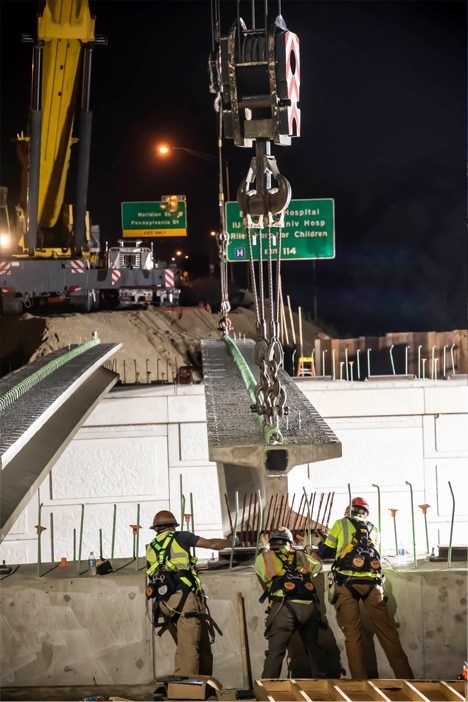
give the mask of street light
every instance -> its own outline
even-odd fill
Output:
[[[172,151],[178,150],[186,152],[194,156],[202,158],[209,160],[215,160],[216,156],[203,152],[184,147],[168,145],[166,144],[159,144],[156,149],[159,156],[165,157],[169,156]]]
[[[217,156],[185,147],[171,145],[163,143],[156,146],[156,152],[158,156],[165,158],[169,157],[172,151],[183,151],[193,156],[208,160],[217,161]],[[223,159],[224,163],[226,187],[226,198],[228,202],[230,199],[230,189],[229,168],[227,159]]]
[[[156,145],[156,152],[158,156],[165,158],[169,156],[172,151],[183,151],[193,156],[208,160],[214,161],[222,158],[221,151],[219,147],[219,155],[217,156],[185,147],[179,146],[175,146],[164,143]],[[230,201],[230,181],[228,160],[223,157],[224,176],[226,191],[226,198],[224,198],[224,192],[223,175],[220,167],[219,176],[219,191],[220,203],[221,231],[226,224],[223,224],[225,216],[224,211],[224,207],[225,201]],[[234,282],[234,277],[232,265],[228,267],[231,282]]]

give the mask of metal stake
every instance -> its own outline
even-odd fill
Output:
[[[377,484],[373,484],[371,485],[377,489],[378,499],[378,522],[379,540],[379,544],[380,552],[382,548],[381,535],[381,497],[380,488]]]
[[[429,544],[428,530],[427,519],[427,509],[431,506],[428,504],[421,504],[423,505],[419,505],[419,506],[422,510],[424,517],[425,526],[426,542],[426,551],[429,556],[430,551]]]
[[[85,507],[83,503],[81,507],[80,532],[79,537],[78,556],[77,569],[77,575],[79,575],[80,571],[81,560],[82,550],[83,528],[84,518],[84,511]]]
[[[452,514],[451,519],[450,536],[449,540],[448,559],[447,557],[448,564],[448,568],[451,568],[452,548],[453,527],[454,523],[455,511],[455,499],[450,480],[448,483],[452,498]]]
[[[232,566],[234,554],[234,550],[236,538],[237,525],[238,521],[239,505],[239,495],[237,490],[235,493],[235,513],[234,528],[232,534],[232,538],[231,551],[229,569],[232,570]]]
[[[113,504],[113,522],[112,529],[111,550],[111,561],[112,567],[114,570],[114,552],[115,546],[116,524],[116,518],[117,504]]]
[[[135,536],[136,544],[135,549],[136,563],[135,568],[138,572],[139,556],[138,554],[139,550],[139,535],[140,523],[139,525],[140,519],[140,503],[138,503],[137,506],[136,533],[136,538]]]
[[[396,514],[398,510],[397,508],[390,508],[391,515],[394,521],[394,528],[395,548],[395,556],[398,556],[398,544],[397,535],[396,518]]]
[[[410,487],[411,509],[412,522],[413,544],[413,557],[414,567],[417,568],[417,564],[416,543],[415,531],[414,516],[413,489],[411,483],[407,481],[404,482]]]

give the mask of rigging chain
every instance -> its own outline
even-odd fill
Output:
[[[255,305],[257,337],[254,354],[254,359],[260,370],[260,379],[255,389],[255,402],[251,406],[251,410],[264,417],[265,423],[276,431],[275,443],[282,443],[282,438],[278,426],[280,418],[289,413],[286,391],[280,380],[278,372],[283,360],[283,351],[279,335],[280,290],[281,270],[281,238],[285,210],[290,201],[291,191],[289,183],[279,172],[275,158],[266,152],[267,142],[257,142],[257,156],[253,158],[246,178],[242,182],[238,190],[238,198],[249,245],[249,261]],[[268,297],[270,301],[270,320],[267,326],[265,307],[265,291],[262,229],[267,229],[267,257],[266,261],[268,290]],[[254,254],[253,248],[258,238],[258,286],[255,273]],[[279,187],[271,188],[271,175],[276,179]],[[274,260],[276,264],[276,276],[274,272]],[[261,167],[257,168],[260,160]]]

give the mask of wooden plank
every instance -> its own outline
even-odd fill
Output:
[[[414,692],[404,688],[404,681],[395,679],[375,679],[371,682],[384,693],[391,702],[407,702],[410,700],[415,699],[412,693]],[[421,699],[419,696],[417,699]]]
[[[452,681],[448,682],[444,681],[441,681],[441,685],[456,696],[448,698],[447,699],[459,700],[463,700],[463,701],[467,699],[467,687],[465,681]],[[459,685],[456,684],[459,683]]]
[[[402,684],[402,688],[405,692],[408,691],[408,700],[415,701],[422,700],[425,702],[427,702],[427,698],[414,686],[413,682],[403,681]]]
[[[388,698],[373,684],[366,680],[338,680],[336,683],[336,687],[349,697],[350,700],[358,702],[372,702],[376,700],[388,700]]]
[[[300,688],[304,690],[313,702],[350,702],[350,698],[336,687],[340,680],[318,679],[297,679],[296,681]]]
[[[417,688],[417,690],[423,693],[426,699],[432,702],[440,702],[443,700],[459,701],[464,699],[453,689],[441,681],[433,681],[427,680],[425,681],[412,681],[413,685]]]
[[[384,692],[377,687],[373,681],[369,680],[368,679],[367,684],[372,700],[383,700],[386,702],[391,702],[388,697],[384,693]]]
[[[267,702],[274,702],[274,698],[269,692],[265,686],[263,680],[254,680],[254,691],[256,700]]]
[[[295,680],[277,679],[262,679],[254,681],[254,690],[257,700],[265,700],[269,702],[291,702],[295,701],[302,702],[312,702],[305,691],[299,686]]]
[[[448,685],[462,696],[463,700],[466,700],[468,697],[468,685],[467,681],[463,680],[450,680],[449,682],[445,681],[444,684]]]
[[[338,680],[318,679],[299,679],[295,680],[281,679],[263,679],[254,681],[254,691],[258,701],[269,702],[372,702],[380,700],[384,702],[438,702],[451,701],[462,702],[466,699],[466,683],[462,681],[416,680],[381,679],[369,680],[356,680],[342,679]]]

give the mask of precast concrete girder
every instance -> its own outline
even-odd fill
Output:
[[[121,348],[122,344],[113,344],[98,344],[66,363],[1,410],[0,458],[1,474],[0,527],[0,542],[5,537],[46,476],[96,405],[118,380],[119,375],[101,365]],[[0,380],[0,394],[7,392],[12,384],[20,381],[36,370],[59,356],[61,352],[55,352],[24,367],[15,373]]]
[[[286,475],[294,466],[340,457],[342,453],[341,442],[287,373],[280,368],[279,378],[287,393],[287,403],[290,409],[289,415],[281,418],[279,428],[283,436],[283,444],[266,445],[263,431],[257,416],[250,408],[251,402],[244,383],[233,360],[223,341],[202,340],[201,344],[208,433],[209,459],[220,463],[247,466],[261,471],[265,476],[275,478]],[[249,339],[236,342],[255,378],[260,371],[254,361],[255,343]]]

